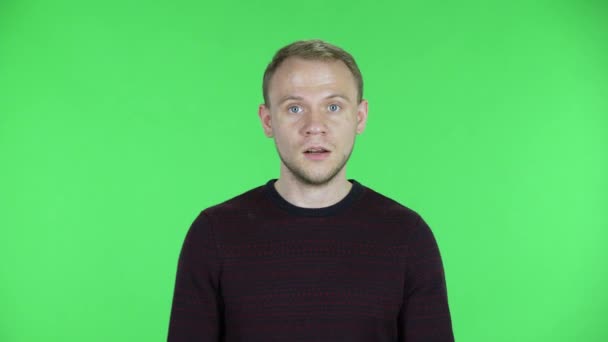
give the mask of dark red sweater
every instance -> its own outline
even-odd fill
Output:
[[[179,259],[167,341],[240,341],[253,342],[284,341],[373,341],[446,342],[454,340],[448,303],[444,271],[438,246],[431,230],[417,213],[353,180],[352,190],[343,200],[329,207],[314,209],[296,207],[282,198],[274,188],[274,179],[266,184],[205,210],[195,219],[186,236]]]

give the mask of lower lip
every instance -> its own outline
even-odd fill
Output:
[[[304,154],[307,159],[314,160],[323,160],[329,157],[330,152],[324,152],[322,153],[304,153]]]

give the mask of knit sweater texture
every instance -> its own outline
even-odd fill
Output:
[[[336,204],[322,208],[301,208],[288,202],[276,191],[273,180],[218,205],[203,210],[194,221],[186,234],[179,257],[167,341],[224,341],[228,342],[311,341],[367,341],[448,342],[454,340],[442,260],[435,237],[421,216],[414,211],[352,179],[350,193]]]

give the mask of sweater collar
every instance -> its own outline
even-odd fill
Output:
[[[347,180],[353,184],[348,194],[338,202],[330,206],[319,208],[307,208],[295,206],[286,200],[279,194],[274,185],[277,179],[270,179],[264,187],[266,192],[270,197],[274,203],[291,214],[299,216],[311,216],[315,217],[332,216],[337,214],[350,206],[353,202],[363,191],[363,187],[360,183],[353,179]]]

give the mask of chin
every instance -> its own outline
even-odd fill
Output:
[[[318,172],[311,172],[310,170],[306,170],[306,168],[289,168],[292,173],[295,177],[301,181],[306,184],[315,185],[322,185],[326,184],[330,182],[337,177],[340,172],[342,168],[336,168],[334,165],[333,167],[325,168],[326,169]]]
[[[334,180],[336,176],[338,176],[346,164],[347,159],[345,159],[341,165],[334,160],[329,159],[317,165],[311,163],[307,160],[293,160],[291,161],[287,160],[279,153],[280,158],[284,167],[291,173],[292,177],[304,184],[319,186],[320,185],[324,185]]]
[[[311,177],[307,177],[303,179],[300,180],[304,181],[306,184],[317,185],[323,185],[328,183],[335,178],[335,175],[331,176],[325,176]]]

